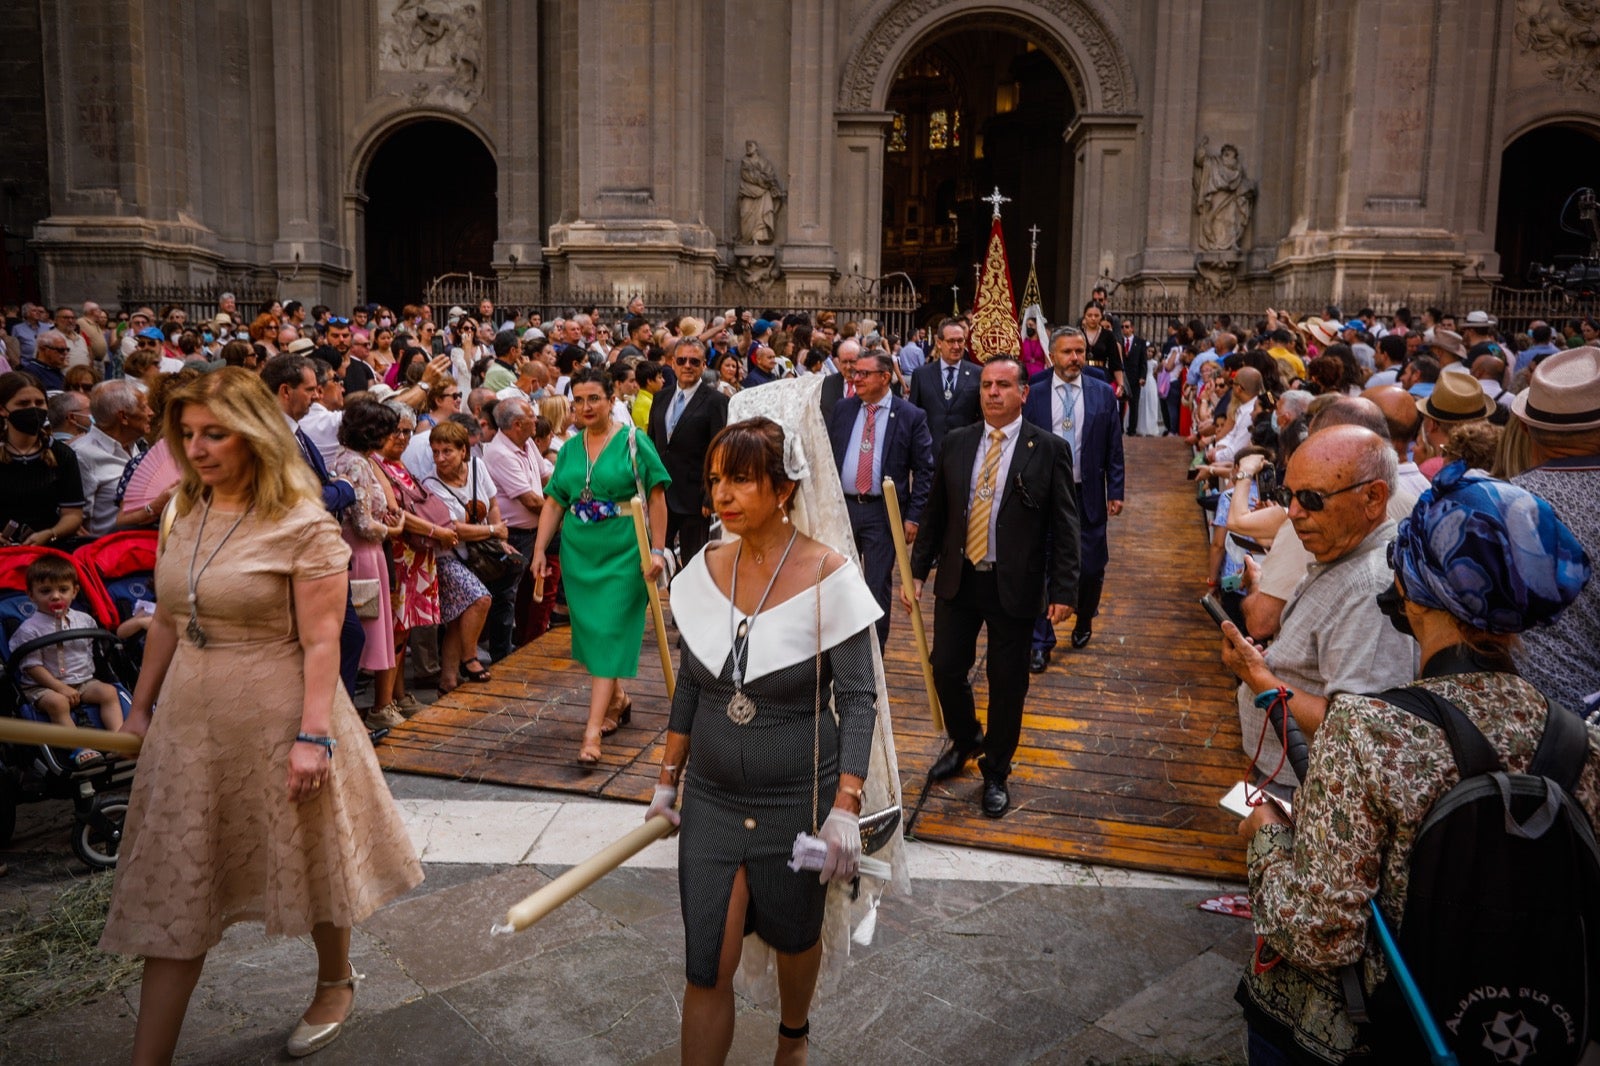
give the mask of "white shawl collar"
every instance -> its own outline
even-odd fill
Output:
[[[703,549],[674,579],[671,586],[672,613],[684,642],[710,671],[719,674],[731,650],[730,603],[709,574]],[[753,629],[747,656],[746,682],[813,658],[819,650],[815,627],[816,593],[808,589],[780,603],[763,609]],[[821,649],[828,650],[873,624],[883,613],[853,562],[848,561],[820,582],[823,602]],[[734,612],[740,621],[747,616]]]

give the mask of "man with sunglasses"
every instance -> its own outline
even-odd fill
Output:
[[[709,539],[710,502],[704,491],[704,460],[712,439],[727,423],[728,400],[718,389],[703,383],[706,349],[702,341],[691,337],[678,341],[669,360],[675,381],[657,393],[651,405],[648,433],[672,479],[666,491],[668,517],[666,537],[667,548],[677,547],[680,565],[686,565]]]
[[[1301,544],[1314,560],[1283,612],[1278,637],[1265,651],[1228,622],[1223,626],[1222,662],[1241,680],[1237,695],[1245,752],[1252,756],[1258,777],[1289,789],[1300,784],[1267,720],[1267,706],[1280,697],[1309,741],[1320,725],[1330,697],[1337,692],[1372,692],[1407,683],[1416,676],[1417,643],[1387,624],[1375,598],[1394,582],[1385,552],[1397,529],[1387,510],[1396,488],[1398,458],[1388,442],[1372,430],[1354,425],[1340,425],[1316,431],[1292,456],[1277,495]]]

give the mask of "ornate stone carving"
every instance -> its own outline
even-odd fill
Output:
[[[1208,152],[1209,138],[1202,135],[1195,152],[1193,182],[1195,198],[1195,212],[1198,217],[1196,269],[1199,276],[1198,287],[1204,295],[1220,296],[1232,291],[1237,283],[1237,274],[1242,261],[1242,239],[1252,217],[1258,187],[1246,174],[1234,145],[1225,143],[1217,153]]]
[[[1526,51],[1545,60],[1543,71],[1549,79],[1559,82],[1564,90],[1600,93],[1600,0],[1517,0],[1515,35]]]
[[[379,0],[378,46],[380,72],[407,76],[395,80],[391,92],[409,98],[413,104],[435,104],[463,110],[470,109],[483,92],[482,58],[484,38],[483,12],[479,0]]]
[[[777,262],[776,250],[771,244],[755,246],[742,244],[734,248],[734,278],[749,293],[764,292],[770,284],[784,276]]]
[[[755,140],[746,140],[745,154],[740,163],[738,195],[739,221],[737,240],[740,245],[769,245],[775,242],[777,213],[786,198],[786,191],[773,164],[766,158]]]
[[[982,25],[1011,30],[1034,42],[1052,58],[1067,77],[1079,111],[1130,112],[1137,108],[1137,92],[1130,62],[1123,49],[1085,0],[1027,0],[1025,6],[1038,11],[1037,21],[1022,13],[985,11],[981,17]],[[845,64],[837,100],[841,111],[865,111],[874,108],[873,92],[892,49],[910,33],[913,26],[936,11],[948,11],[952,17],[961,17],[961,7],[944,0],[883,0],[861,20],[870,29],[858,38]],[[1039,33],[1041,21],[1061,24],[1079,48],[1075,53],[1052,35]],[[1092,86],[1085,82],[1078,56],[1086,57],[1093,74]]]

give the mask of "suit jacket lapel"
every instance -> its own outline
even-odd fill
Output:
[[[1041,444],[1037,435],[1046,435],[1044,431],[1024,420],[1015,445],[1001,501],[1002,510],[1009,506],[1016,495],[1015,486],[1019,478],[1023,478],[1041,450]]]

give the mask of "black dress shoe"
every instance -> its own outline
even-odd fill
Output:
[[[1074,629],[1071,636],[1072,647],[1081,649],[1089,644],[1092,634],[1092,629],[1088,625],[1083,627]]]
[[[1009,794],[1004,779],[985,777],[981,803],[983,813],[990,818],[1000,818],[1009,807]]]
[[[1043,673],[1049,664],[1051,653],[1050,648],[1037,648],[1032,650],[1030,654],[1029,667],[1030,672],[1036,674]]]
[[[981,734],[968,744],[957,743],[948,748],[932,767],[930,773],[931,780],[940,781],[956,776],[961,772],[965,764],[981,747],[983,739]]]

